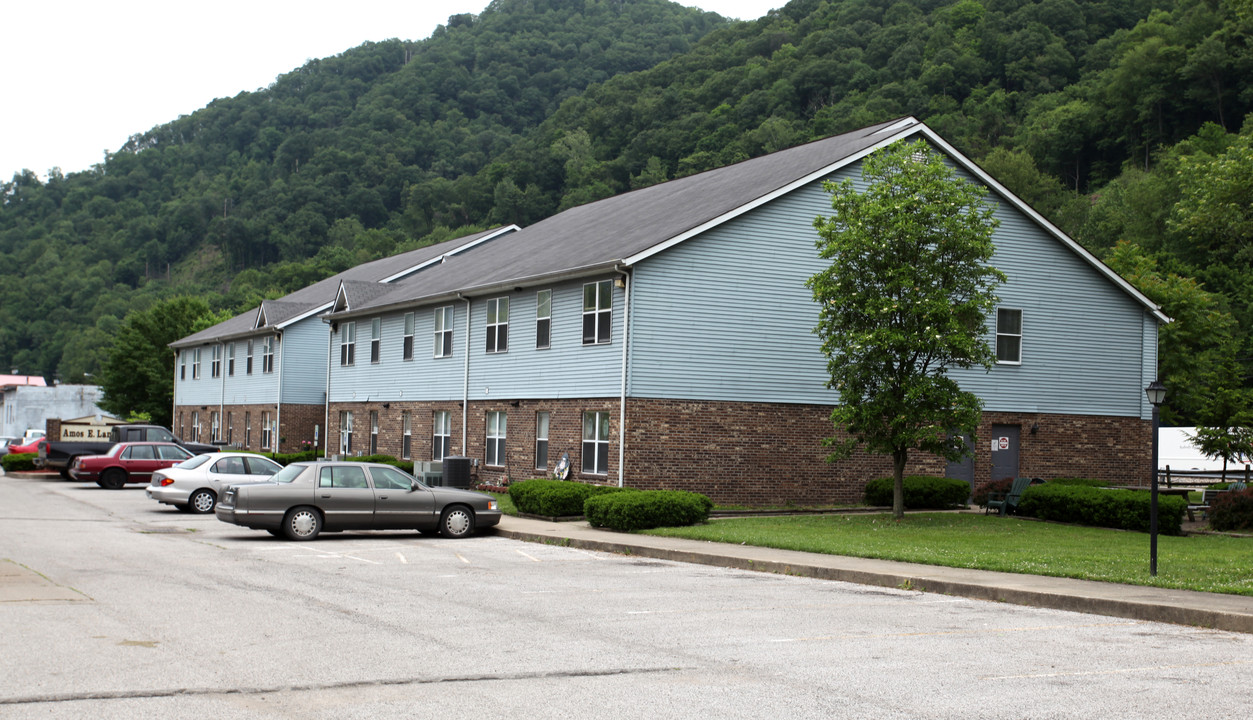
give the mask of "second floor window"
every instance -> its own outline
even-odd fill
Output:
[[[221,345],[216,345],[212,347],[211,366],[211,378],[217,378],[221,377]]]
[[[371,364],[378,364],[381,359],[381,318],[374,318],[371,322]]]
[[[536,326],[536,349],[550,348],[551,339],[551,310],[552,290],[542,290],[537,293]]]
[[[341,366],[350,366],[355,364],[355,322],[346,322],[341,325],[341,353],[340,362]]]
[[[403,360],[413,360],[414,337],[415,317],[414,313],[407,313],[404,317],[404,325],[403,348],[402,352]]]
[[[235,374],[235,357],[236,347],[234,343],[233,343],[228,346],[227,357],[227,375],[233,377]]]
[[[998,308],[997,313],[996,340],[997,363],[1020,364],[1022,359],[1021,347],[1022,339],[1022,310],[1014,309]]]
[[[193,380],[201,378],[200,377],[201,350],[197,348],[192,351],[192,378]]]
[[[180,380],[186,380],[187,359],[186,355],[187,351],[183,350],[185,351],[180,352]]]
[[[583,345],[610,343],[612,335],[611,329],[613,289],[612,281],[607,280],[601,282],[584,284],[584,292],[582,322],[582,341]]]
[[[274,369],[274,347],[275,339],[272,335],[263,339],[262,350],[262,373],[272,373]]]
[[[246,350],[245,373],[250,376],[253,371],[253,364],[254,348],[253,341],[250,339],[247,343]]]
[[[453,319],[453,306],[447,306],[434,309],[434,344],[433,357],[450,357],[452,353],[453,335],[452,331]]]
[[[486,352],[491,353],[506,352],[508,345],[508,321],[509,303],[508,298],[495,298],[487,300],[486,341]]]

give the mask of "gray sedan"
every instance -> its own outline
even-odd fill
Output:
[[[383,529],[406,529],[440,533],[449,538],[467,537],[477,529],[499,524],[501,514],[496,499],[489,495],[460,489],[429,486],[391,465],[353,462],[308,462],[289,465],[265,483],[228,486],[214,509],[219,520],[269,532],[293,540],[313,540],[323,531]]]
[[[172,505],[180,510],[206,514],[213,511],[217,500],[225,486],[232,484],[242,484],[266,480],[281,470],[282,466],[268,458],[248,453],[223,452],[198,455],[172,467],[154,472],[146,493],[151,498],[161,503]]]

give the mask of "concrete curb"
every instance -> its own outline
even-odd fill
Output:
[[[590,550],[698,564],[928,592],[989,601],[1253,634],[1253,597],[1238,596],[1029,575],[941,567],[900,562],[825,555],[652,536],[640,536],[594,529],[582,523],[551,523],[508,517],[495,532],[501,536],[532,542],[554,544]]]

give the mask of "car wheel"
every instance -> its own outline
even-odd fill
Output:
[[[126,482],[127,478],[125,471],[117,468],[113,468],[106,471],[102,474],[99,482],[102,487],[115,490],[123,488]]]
[[[315,508],[305,506],[292,509],[284,516],[283,527],[284,535],[289,539],[295,541],[311,540],[317,537],[321,529],[322,521],[320,514]]]
[[[216,503],[216,496],[212,491],[205,489],[199,489],[190,495],[188,506],[191,512],[198,514],[206,514],[213,511]]]
[[[462,538],[471,534],[474,529],[474,516],[472,511],[464,506],[457,505],[445,509],[440,520],[440,533],[447,538]]]

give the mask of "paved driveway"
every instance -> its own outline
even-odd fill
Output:
[[[861,718],[971,717],[1040,718],[1243,717],[1253,697],[1246,679],[1253,670],[1253,636],[1007,605],[929,594],[622,556],[485,536],[456,541],[404,533],[344,533],[301,545],[156,505],[139,489],[110,491],[64,481],[0,477],[0,718],[212,717],[217,718],[481,717],[660,718],[856,717]]]

